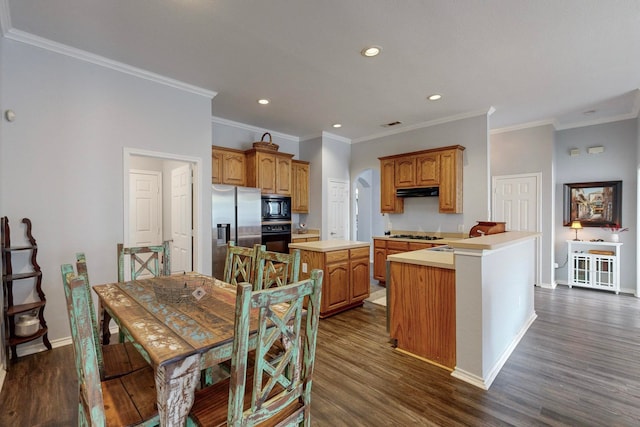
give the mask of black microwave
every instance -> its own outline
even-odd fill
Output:
[[[286,196],[264,195],[262,197],[262,221],[291,221],[291,198]]]

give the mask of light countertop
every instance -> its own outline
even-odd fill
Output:
[[[292,233],[291,237],[292,239],[311,238],[320,238],[320,234],[318,233],[314,233],[310,232],[308,233]]]
[[[316,252],[328,252],[338,250],[351,249],[370,246],[370,242],[366,242],[343,240],[321,240],[311,242],[293,243],[289,244],[289,248],[298,249]]]
[[[427,249],[413,251],[400,253],[387,256],[388,261],[427,266],[448,269],[455,269],[454,254],[453,252],[448,252],[434,251]]]
[[[494,250],[526,240],[533,239],[543,234],[536,232],[512,231],[508,231],[506,232],[500,233],[452,241],[448,243],[452,248],[459,249],[484,250]]]

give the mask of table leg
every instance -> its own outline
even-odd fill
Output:
[[[158,367],[155,378],[158,398],[157,402],[161,426],[182,426],[186,425],[187,416],[194,402],[194,394],[198,383],[200,379],[200,354],[195,354],[174,363]]]

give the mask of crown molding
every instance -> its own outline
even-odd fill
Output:
[[[337,141],[342,142],[349,144],[351,144],[352,140],[348,138],[337,135],[327,132],[323,131],[322,134],[322,138],[329,138]]]
[[[253,132],[260,133],[269,132],[274,138],[274,136],[285,140],[289,140],[295,142],[300,142],[300,138],[296,136],[291,135],[277,132],[247,124],[234,121],[215,116],[212,116],[212,123],[216,124],[220,124],[245,130]]]
[[[489,114],[495,111],[494,107],[489,107],[488,109],[456,115],[411,125],[395,130],[383,132],[365,137],[353,139],[352,144],[363,142],[388,136],[407,132],[419,129],[433,126],[465,119]]]
[[[525,123],[511,126],[500,128],[490,130],[491,135],[510,132],[520,130],[542,126],[550,125],[557,129],[557,123],[553,120],[549,119],[545,120]]]
[[[638,118],[638,111],[615,116],[602,118],[589,121],[577,122],[571,123],[564,125],[557,125],[555,130],[565,130],[583,127],[614,122],[631,119]]]
[[[145,70],[116,61],[78,49],[18,30],[10,29],[4,36],[9,39],[30,45],[97,65],[157,83],[209,98],[214,98],[218,92],[208,90],[173,79]]]

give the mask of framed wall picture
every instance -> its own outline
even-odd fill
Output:
[[[570,226],[572,221],[579,220],[583,227],[601,227],[613,225],[621,226],[621,209],[622,181],[605,181],[601,182],[573,183],[568,184],[564,184],[564,206],[563,225]]]

